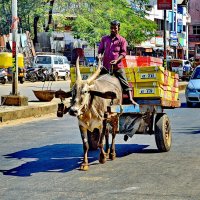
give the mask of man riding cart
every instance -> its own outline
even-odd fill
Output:
[[[156,145],[159,151],[164,152],[169,151],[171,147],[171,126],[167,114],[163,113],[163,108],[173,108],[181,106],[178,98],[177,77],[175,74],[166,70],[161,66],[145,67],[136,67],[130,69],[135,81],[134,84],[134,101],[132,95],[132,88],[129,87],[121,61],[124,58],[126,50],[126,43],[125,39],[118,35],[119,25],[119,21],[111,21],[111,35],[103,37],[99,48],[99,59],[103,59],[103,67],[99,61],[98,68],[86,78],[82,76],[82,70],[86,70],[91,72],[92,68],[80,68],[78,58],[76,63],[76,67],[71,69],[71,81],[73,76],[72,76],[75,71],[75,79],[71,86],[71,90],[67,92],[60,90],[56,91],[55,97],[62,99],[58,107],[57,116],[61,117],[66,113],[77,117],[83,145],[84,155],[80,168],[82,170],[88,170],[89,165],[88,160],[88,153],[89,149],[100,149],[99,163],[105,163],[108,158],[112,160],[116,159],[115,144],[115,137],[117,133],[124,134],[125,141],[135,134],[146,134],[150,135],[155,134]],[[123,91],[128,92],[129,98],[129,104],[123,104]],[[64,105],[64,98],[71,98],[70,103]],[[111,145],[109,145],[109,133],[113,134]],[[104,137],[105,139],[105,150],[104,147]]]

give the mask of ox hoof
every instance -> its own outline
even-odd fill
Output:
[[[80,167],[80,170],[85,171],[87,171],[89,168],[88,164],[84,163],[82,163]]]
[[[100,154],[99,163],[104,164],[106,161],[106,154]]]
[[[106,152],[106,157],[109,158],[110,150],[109,148]]]
[[[63,117],[63,112],[61,112],[57,111],[57,117]]]
[[[109,155],[109,159],[114,160],[116,157],[116,153],[110,153]]]

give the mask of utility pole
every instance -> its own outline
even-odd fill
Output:
[[[166,39],[167,41],[166,36],[167,25],[166,16],[166,10],[164,10],[164,32],[163,37],[164,35],[163,39],[164,43],[164,59],[163,66],[166,70],[167,66],[167,50]]]
[[[167,66],[167,59],[166,61],[167,57],[167,39],[166,35],[167,27],[166,12],[166,10],[172,10],[172,0],[157,0],[157,9],[159,10],[163,10],[164,12],[164,32],[163,36],[164,50],[164,55],[163,66],[166,70]]]
[[[12,27],[11,25],[12,31],[12,51],[13,65],[12,70],[13,74],[12,79],[12,95],[18,95],[18,55],[17,43],[18,25],[17,8],[17,0],[12,0]]]
[[[1,99],[2,105],[15,106],[27,106],[28,104],[28,98],[24,96],[19,96],[18,91],[18,49],[17,44],[18,26],[17,7],[17,0],[12,0],[12,24],[11,28],[12,32],[12,65],[13,63],[12,70],[13,74],[12,79],[12,93],[9,95],[5,95],[1,97]]]

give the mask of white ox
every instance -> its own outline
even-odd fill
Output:
[[[61,98],[65,98],[72,97],[71,100],[70,106],[67,110],[69,114],[78,118],[80,132],[83,143],[84,157],[83,161],[80,167],[81,170],[88,170],[88,152],[89,148],[88,139],[88,134],[93,134],[94,130],[98,130],[99,136],[99,140],[98,147],[100,148],[100,152],[99,163],[106,163],[106,157],[109,156],[109,158],[113,160],[116,156],[115,149],[115,139],[116,133],[118,126],[118,117],[115,115],[109,117],[106,115],[108,106],[122,103],[122,89],[118,79],[107,74],[99,76],[101,70],[101,66],[100,61],[96,71],[86,80],[82,80],[80,71],[79,66],[79,62],[77,59],[76,66],[76,81],[71,91],[67,92],[61,91],[61,90],[56,92],[55,96]],[[107,124],[108,120],[112,128],[112,142],[110,147],[109,145],[108,137],[109,133],[107,128]],[[103,143],[104,135],[106,139],[106,147],[104,152]]]

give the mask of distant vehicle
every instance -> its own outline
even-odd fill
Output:
[[[7,70],[3,68],[0,68],[0,83],[5,84],[7,81]]]
[[[168,69],[171,71],[172,71],[176,72],[179,76],[180,79],[185,80],[189,80],[189,78],[193,70],[192,66],[189,60],[175,59],[169,59],[171,60],[167,60]]]
[[[58,55],[44,54],[40,54],[42,55],[36,55],[35,59],[34,57],[34,62],[33,64],[34,68],[42,67],[46,68],[54,74],[55,80],[58,80],[58,78],[63,78],[65,81],[68,76],[69,78],[70,69],[70,65],[68,61],[67,57]]]
[[[5,76],[5,71],[6,73],[6,78],[8,81],[12,81],[13,71],[13,66],[12,68],[13,63],[13,60],[12,53],[8,52],[1,52],[0,55],[0,68],[4,69],[3,75],[2,73],[1,76],[2,78],[2,75]],[[18,80],[19,80],[21,84],[23,84],[25,80],[25,76],[24,63],[24,58],[23,54],[19,53],[18,54]],[[4,78],[3,81],[4,83]]]
[[[188,107],[192,107],[193,105],[193,103],[200,103],[200,65],[198,66],[197,66],[192,74],[185,91],[186,101]]]

